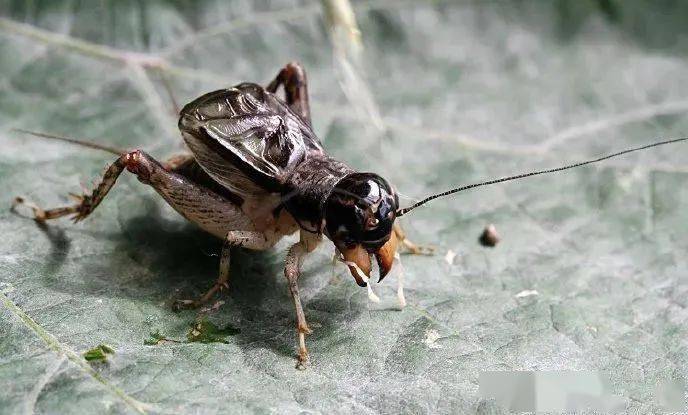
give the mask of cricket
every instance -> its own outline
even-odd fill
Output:
[[[161,162],[140,150],[126,151],[90,142],[25,131],[46,138],[64,141],[113,153],[118,157],[106,170],[99,183],[90,194],[73,195],[76,204],[46,210],[20,196],[14,200],[15,207],[22,205],[30,209],[38,223],[70,215],[75,223],[84,220],[98,207],[125,169],[136,176],[139,181],[152,187],[169,205],[186,219],[223,241],[217,279],[207,292],[193,300],[177,300],[174,308],[198,308],[229,289],[231,249],[268,250],[284,237],[299,232],[299,240],[287,250],[284,269],[296,316],[298,365],[303,365],[309,360],[305,337],[311,333],[300,298],[298,280],[303,259],[326,238],[334,245],[335,258],[346,264],[355,282],[362,287],[367,287],[376,263],[380,282],[391,270],[398,251],[403,248],[414,254],[428,254],[430,250],[409,241],[396,220],[432,200],[474,188],[575,168],[654,147],[688,140],[683,138],[660,141],[560,167],[523,173],[461,186],[428,196],[407,207],[401,207],[396,189],[377,173],[356,171],[343,162],[330,158],[312,129],[306,72],[299,63],[288,63],[266,87],[253,83],[245,83],[205,94],[184,106],[180,111],[178,126],[188,151]],[[283,97],[277,94],[282,87]]]

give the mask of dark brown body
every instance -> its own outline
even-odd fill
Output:
[[[180,214],[206,231],[224,240],[218,280],[199,300],[179,300],[174,307],[197,307],[228,287],[231,247],[240,247],[257,250],[268,249],[284,236],[300,231],[300,240],[288,250],[284,271],[296,309],[300,364],[308,360],[304,334],[310,333],[301,304],[297,281],[303,256],[317,247],[324,234],[331,237],[360,285],[365,285],[371,270],[370,255],[375,254],[381,267],[381,275],[389,271],[396,251],[396,237],[380,237],[374,232],[379,221],[374,215],[384,211],[375,205],[366,220],[366,224],[375,223],[365,234],[375,235],[375,244],[345,244],[329,235],[326,227],[325,212],[332,209],[330,199],[348,205],[346,190],[338,198],[328,199],[346,177],[357,186],[365,185],[369,175],[357,173],[344,164],[328,157],[311,128],[305,73],[298,64],[289,64],[282,69],[274,81],[265,88],[255,84],[245,83],[235,87],[206,94],[184,107],[180,115],[179,127],[190,151],[161,163],[139,150],[124,152],[108,168],[101,182],[91,194],[79,196],[76,205],[48,210],[44,210],[19,198],[16,202],[31,207],[37,220],[42,221],[72,214],[75,221],[83,220],[98,206],[124,170],[134,173],[141,182],[151,186]],[[281,85],[285,91],[284,101],[273,95]],[[370,188],[379,191],[387,184],[382,182]],[[340,218],[330,216],[330,226]],[[364,197],[355,200],[367,201],[368,193],[364,192]],[[337,229],[343,229],[350,223],[344,222]],[[361,218],[353,216],[348,221]]]

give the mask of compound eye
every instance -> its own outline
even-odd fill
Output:
[[[379,220],[375,217],[371,215],[367,218],[365,226],[366,230],[371,230],[375,228],[379,224]]]

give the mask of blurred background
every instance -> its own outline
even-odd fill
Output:
[[[687,228],[686,145],[661,148],[569,172],[486,188],[435,201],[401,220],[412,241],[437,246],[436,256],[403,256],[408,305],[402,312],[394,306],[396,280],[374,286],[384,302],[372,305],[344,268],[331,265],[332,246],[326,243],[307,261],[301,283],[306,313],[314,332],[308,339],[312,363],[307,371],[294,371],[294,315],[281,269],[288,240],[267,253],[238,253],[233,260],[231,288],[223,306],[207,317],[217,324],[241,330],[223,343],[143,343],[152,332],[183,340],[197,317],[196,312],[171,313],[170,301],[202,293],[216,277],[219,243],[182,220],[148,188],[125,176],[92,217],[76,226],[63,219],[44,228],[8,210],[13,196],[22,195],[47,208],[68,203],[67,194],[90,186],[112,157],[97,151],[48,142],[11,131],[22,128],[144,150],[160,160],[183,149],[174,108],[206,92],[246,81],[267,84],[288,61],[300,61],[307,70],[314,129],[330,154],[356,168],[380,173],[397,187],[405,206],[431,192],[479,180],[562,164],[661,139],[685,136],[688,129],[688,3],[679,1],[562,0],[481,1],[75,1],[0,1],[0,182],[7,209],[0,209],[0,363],[0,412],[211,413],[225,412],[500,413],[505,409],[478,395],[478,375],[483,370],[603,370],[609,373],[613,392],[627,400],[628,409],[646,413],[660,410],[652,396],[657,381],[688,375]],[[80,354],[103,342],[117,351],[106,365],[90,366]],[[488,223],[494,223],[503,240],[495,249],[481,248],[476,239]]]

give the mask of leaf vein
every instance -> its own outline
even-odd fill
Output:
[[[121,399],[125,404],[139,413],[146,414],[147,405],[126,394],[123,390],[112,384],[83,360],[77,353],[70,349],[35,321],[3,293],[0,293],[0,301],[7,310],[18,318],[51,349],[64,356],[79,367],[79,369],[102,385],[106,390]]]

